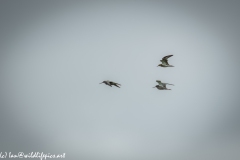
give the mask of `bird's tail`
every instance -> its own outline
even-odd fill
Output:
[[[113,85],[117,87],[120,88],[117,84]]]

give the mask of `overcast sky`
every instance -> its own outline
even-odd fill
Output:
[[[62,1],[1,0],[0,5],[0,104],[1,108],[0,119],[0,153],[5,151],[16,153],[22,151],[26,153],[34,151],[56,154],[66,153],[66,159],[71,160],[79,159],[84,160],[144,160],[148,159],[155,160],[163,159],[174,160],[219,160],[240,159],[240,139],[240,88],[239,84],[240,74],[239,52],[240,48],[240,2],[232,0],[170,1]],[[153,88],[156,84],[156,80],[174,84],[171,91],[161,91]],[[176,67],[168,68],[155,67],[160,63],[159,59],[169,54],[174,54],[168,62]],[[122,88],[110,87],[99,83],[104,80],[111,80],[121,84]]]

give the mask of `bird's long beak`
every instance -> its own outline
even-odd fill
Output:
[[[100,84],[104,83],[102,82],[100,83],[98,84]]]
[[[152,87],[155,88],[157,87]]]

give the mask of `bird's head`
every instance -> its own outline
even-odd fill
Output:
[[[158,85],[157,85],[152,88],[157,88]]]
[[[163,65],[161,64],[160,64],[156,67],[161,67]]]

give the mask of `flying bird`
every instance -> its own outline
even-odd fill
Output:
[[[159,90],[172,90],[165,87],[158,85],[157,85],[154,87],[152,88],[157,88]]]
[[[111,87],[112,87],[112,85],[116,86],[116,87],[120,88],[118,85],[122,86],[121,85],[121,84],[116,83],[112,81],[107,80],[105,81],[104,81],[98,84],[102,84],[103,83]]]
[[[168,62],[168,58],[172,57],[174,55],[170,55],[163,57],[162,60],[159,61],[163,62],[157,66],[158,68],[158,66],[163,67],[175,67],[173,65],[169,65]]]
[[[157,83],[161,86],[166,88],[166,85],[172,85],[175,86],[173,84],[165,83],[161,82],[160,80],[156,80]]]

